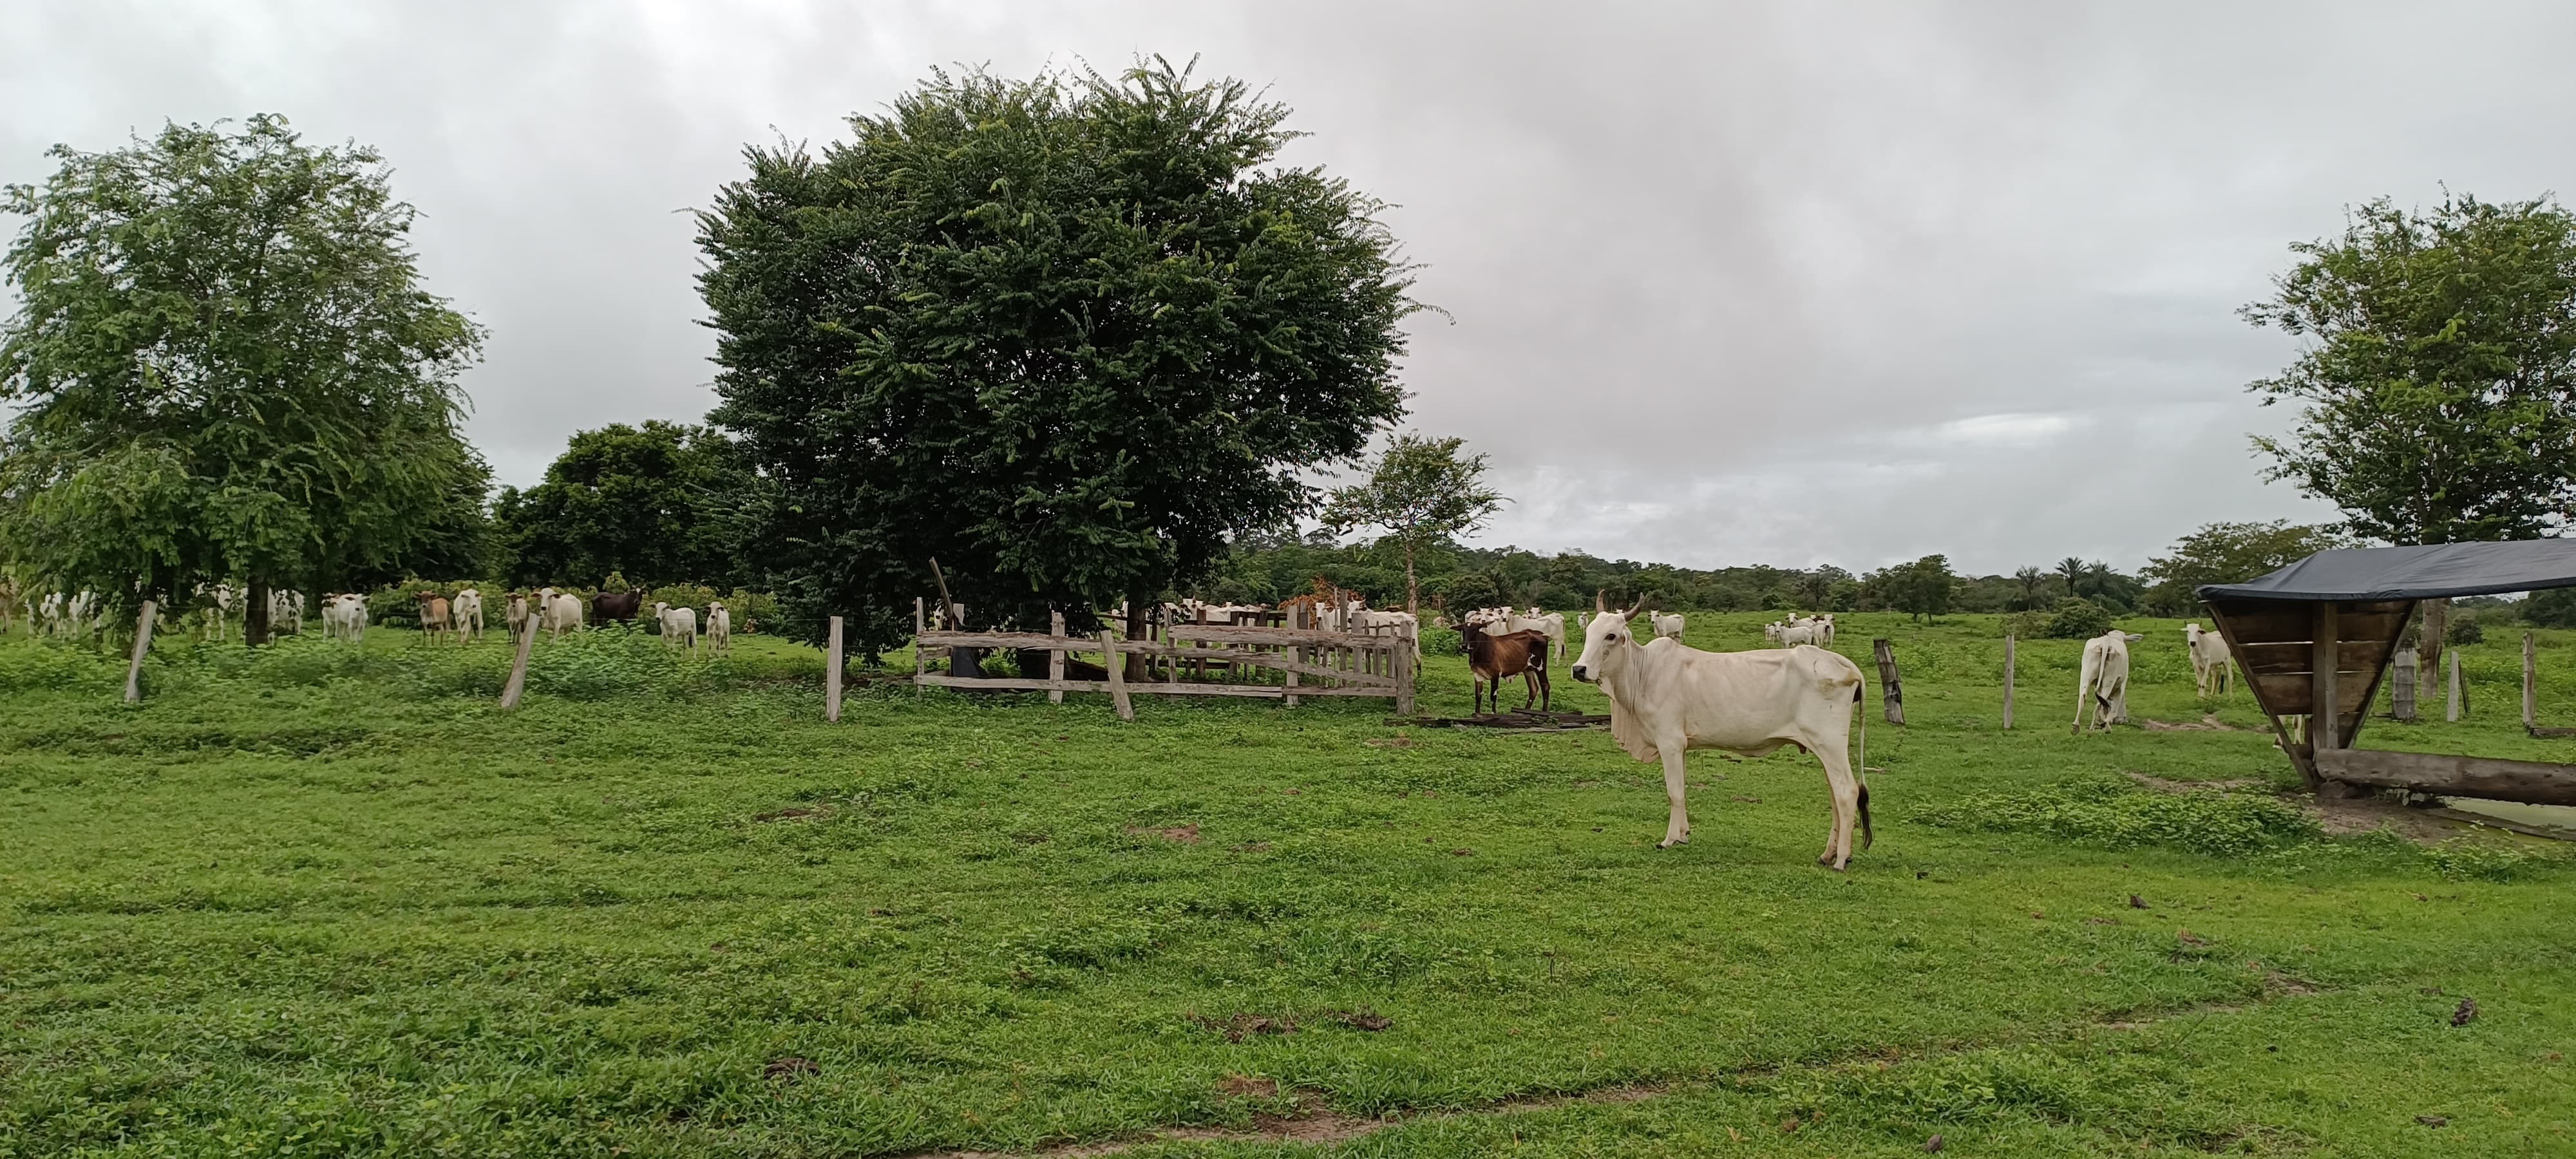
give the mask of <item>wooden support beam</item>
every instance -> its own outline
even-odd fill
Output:
[[[1057,639],[1058,643],[1049,649],[1049,672],[1048,679],[1052,682],[1062,682],[1065,678],[1067,651],[1063,643],[1066,632],[1065,618],[1060,611],[1050,613],[1050,635]],[[1052,686],[1049,690],[1049,701],[1053,704],[1062,704],[1064,689]]]
[[[2340,705],[2338,671],[2341,664],[2338,608],[2333,600],[2315,604],[2311,668],[2312,685],[2309,740],[2313,750],[2336,749]]]
[[[2416,722],[2418,711],[2417,699],[2420,676],[2419,652],[2410,648],[2398,652],[2393,663],[2391,711],[2392,718],[2403,723]]]
[[[2576,806],[2576,766],[2479,757],[2353,749],[2319,750],[2316,760],[2322,774],[2349,784],[2399,788],[2436,795],[2459,796],[2542,805]]]
[[[829,617],[827,647],[826,696],[825,714],[828,722],[837,722],[841,713],[844,658],[844,618],[838,614]]]
[[[1134,721],[1134,714],[1125,681],[1122,658],[1119,653],[1119,641],[1113,631],[1104,629],[1101,633],[1108,690],[1112,698],[1114,710],[1121,721]]]
[[[2454,649],[2447,652],[2447,696],[2446,721],[2455,723],[2462,719],[2465,707],[2459,653]]]

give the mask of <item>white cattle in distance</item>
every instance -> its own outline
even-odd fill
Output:
[[[305,598],[301,591],[275,587],[269,594],[270,632],[301,634],[305,613]]]
[[[559,639],[563,632],[581,630],[584,618],[584,606],[580,598],[569,593],[560,593],[551,588],[540,590],[535,611],[541,628],[548,632],[550,640]]]
[[[1852,831],[1857,822],[1864,850],[1872,840],[1864,769],[1854,748],[1853,713],[1864,682],[1859,667],[1842,655],[1813,647],[1722,653],[1701,651],[1664,637],[1640,644],[1629,627],[1644,609],[1615,612],[1603,605],[1586,630],[1586,648],[1570,669],[1578,681],[1598,684],[1610,695],[1613,738],[1633,757],[1663,764],[1669,809],[1663,848],[1688,841],[1690,830],[1685,800],[1687,750],[1707,747],[1758,758],[1791,743],[1816,756],[1827,774],[1834,814],[1820,864],[1843,871],[1853,854]]]
[[[2107,731],[2112,724],[2127,721],[2125,696],[2130,672],[2129,643],[2144,639],[2143,635],[2123,632],[2115,628],[2086,642],[2082,656],[2079,684],[2078,711],[2070,733],[2081,733],[2086,727],[2088,709],[2093,713],[2092,726],[2095,731]]]
[[[1488,634],[1499,636],[1522,631],[1538,631],[1547,636],[1557,657],[1562,660],[1566,652],[1565,617],[1560,613],[1544,613],[1533,607],[1524,613],[1508,607],[1486,610],[1494,613],[1481,625]]]
[[[694,609],[683,607],[672,607],[664,602],[656,601],[654,607],[661,637],[665,647],[687,647],[694,652],[698,646],[698,618]]]
[[[1680,614],[1666,614],[1658,612],[1650,612],[1648,618],[1655,636],[1659,638],[1681,639],[1685,629],[1685,617]]]
[[[2223,637],[2217,633],[2203,630],[2197,621],[2186,625],[2185,632],[2187,645],[2195,675],[2196,693],[2201,698],[2223,697],[2227,694],[2232,667],[2229,650]]]
[[[721,601],[711,600],[707,611],[705,639],[711,654],[730,654],[730,612]]]
[[[483,605],[478,589],[466,588],[457,592],[451,602],[451,622],[461,642],[469,642],[478,638],[484,632],[485,620]]]
[[[369,616],[364,596],[354,593],[338,593],[326,596],[321,612],[326,638],[338,638],[354,644],[362,643]]]

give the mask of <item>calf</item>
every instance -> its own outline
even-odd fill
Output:
[[[1534,700],[1544,711],[1553,705],[1547,670],[1548,637],[1542,631],[1530,630],[1497,635],[1486,631],[1471,631],[1465,636],[1473,681],[1472,713],[1488,704],[1499,714],[1499,682],[1504,676],[1519,675],[1524,679],[1526,695],[1522,711],[1526,711]]]
[[[2197,622],[2187,624],[2185,631],[2188,650],[2195,674],[2196,694],[2203,698],[2226,696],[2231,672],[2231,658],[2224,638],[2217,633],[2204,631]]]
[[[512,640],[516,640],[525,627],[530,616],[530,601],[527,596],[513,593],[510,597],[505,612],[505,622]]]
[[[549,633],[549,639],[558,639],[564,631],[578,631],[583,625],[583,605],[580,598],[569,593],[558,593],[551,588],[542,590],[535,612],[539,617],[539,625]]]
[[[719,654],[729,654],[731,623],[729,611],[722,602],[710,600],[706,621],[706,642],[711,652]]]
[[[458,592],[453,599],[451,613],[454,627],[460,643],[479,638],[485,627],[483,605],[478,589],[466,588]]]
[[[420,626],[430,643],[435,643],[444,634],[449,633],[453,626],[451,618],[451,601],[433,591],[425,590],[416,593],[420,612]]]
[[[657,600],[654,606],[658,629],[665,647],[686,646],[694,652],[698,645],[698,622],[695,610],[683,607],[675,608]]]
[[[1682,639],[1685,627],[1685,618],[1679,614],[1665,614],[1658,612],[1650,612],[1648,618],[1656,638]]]

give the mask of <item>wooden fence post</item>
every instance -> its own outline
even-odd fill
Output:
[[[1053,681],[1065,680],[1068,653],[1063,647],[1049,649],[1049,679]],[[1061,611],[1051,612],[1050,635],[1063,639],[1066,635],[1065,619]],[[1049,690],[1049,700],[1051,704],[1062,704],[1064,694],[1063,689],[1057,688]]]
[[[1107,671],[1109,688],[1117,716],[1123,721],[1132,721],[1135,717],[1127,689],[1121,660],[1117,650],[1117,637],[1113,631],[1105,628],[1101,634],[1104,656],[1104,666]]]
[[[1890,723],[1900,725],[1905,723],[1901,700],[1901,689],[1897,667],[1890,642],[1883,638],[1873,640],[1873,650],[1882,685],[1885,720]]]
[[[2408,648],[2397,651],[2392,668],[2391,701],[2391,717],[2401,722],[2412,723],[2417,720],[2420,671],[2419,653],[2414,649]]]
[[[539,617],[532,613],[523,619],[515,646],[513,665],[501,698],[500,707],[505,710],[515,709],[523,694]]]
[[[1292,668],[1284,674],[1284,704],[1293,709],[1301,703],[1296,691],[1300,683],[1300,674]],[[1303,612],[1304,605],[1290,604],[1286,609],[1285,626],[1292,630],[1302,629],[1304,617]],[[1295,663],[1306,663],[1308,652],[1302,644],[1293,648],[1290,654]]]
[[[2523,635],[2522,660],[2522,726],[2528,731],[2536,727],[2536,647],[2534,634],[2526,631]]]
[[[2008,632],[2004,645],[2004,663],[2001,726],[2005,731],[2013,727],[2016,668],[2016,638]]]
[[[2308,739],[2311,751],[2343,747],[2339,740],[2339,604],[2330,600],[2316,605],[2311,653],[2312,713]]]
[[[153,626],[157,616],[157,603],[148,599],[141,603],[138,617],[136,634],[130,662],[124,697],[126,703],[137,703],[141,699],[140,672],[143,661],[149,650]]]
[[[2464,714],[2465,702],[2458,649],[2450,649],[2447,653],[2448,678],[2446,722],[2458,722]]]
[[[844,618],[835,614],[829,618],[826,683],[826,722],[837,722],[841,712],[844,657]]]
[[[1396,644],[1390,656],[1389,668],[1396,683],[1395,711],[1399,717],[1411,717],[1414,711],[1413,672],[1413,646],[1399,631],[1395,636]]]

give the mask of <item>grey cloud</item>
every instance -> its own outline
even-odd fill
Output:
[[[696,417],[711,401],[687,209],[736,173],[745,143],[832,137],[849,113],[875,111],[932,66],[985,62],[1007,72],[1161,52],[1267,85],[1312,133],[1290,160],[1327,166],[1383,197],[1421,272],[1420,295],[1455,318],[1421,317],[1406,374],[1419,425],[1489,450],[1515,503],[1488,540],[1682,562],[1875,565],[1935,550],[1981,572],[2077,554],[2133,565],[2200,521],[2330,514],[2259,475],[2245,435],[2283,422],[2241,392],[2292,350],[2233,316],[2286,260],[2285,244],[2336,229],[2343,205],[2381,194],[2422,201],[2451,186],[2505,198],[2563,187],[2576,81],[2557,58],[2576,22],[2561,4],[2359,5],[1771,4],[897,5],[492,4],[382,9],[331,3],[128,5],[42,0],[0,14],[0,178],[39,177],[47,143],[100,147],[159,123],[282,110],[314,136],[380,145],[426,217],[418,239],[433,283],[493,329],[471,431],[509,481],[532,479],[571,430],[620,419]]]

